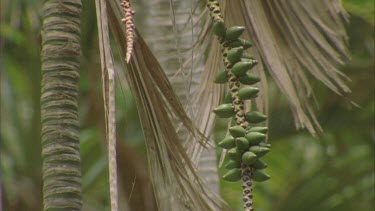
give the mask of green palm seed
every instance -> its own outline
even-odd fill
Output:
[[[238,62],[233,65],[232,70],[231,70],[234,75],[239,76],[245,75],[247,71],[248,71],[252,68],[257,64],[257,61],[255,60],[249,60],[247,61],[242,61]]]
[[[235,182],[241,179],[241,169],[237,168],[235,168],[230,170],[222,177],[222,178],[227,181],[234,182]]]
[[[239,90],[238,95],[241,100],[244,100],[256,98],[258,93],[259,93],[260,90],[259,89],[255,87],[251,87],[247,86],[248,87],[244,87]]]
[[[250,165],[254,163],[257,159],[257,158],[256,154],[255,154],[251,152],[245,152],[242,156],[242,160],[243,164],[248,165]]]
[[[252,132],[257,132],[265,134],[267,134],[268,130],[268,127],[253,127],[251,128],[247,131]]]
[[[252,85],[256,83],[260,82],[260,78],[252,74],[247,72],[246,74],[239,77],[239,80],[242,84],[247,85]]]
[[[239,38],[235,40],[234,40],[229,43],[229,46],[233,48],[237,47],[241,47],[240,46],[244,48],[244,50],[248,49],[248,48],[252,47],[252,45],[250,41]]]
[[[266,120],[268,118],[265,115],[257,111],[252,111],[247,113],[246,114],[246,120],[250,123],[251,123],[255,124],[260,123]]]
[[[262,141],[265,140],[266,136],[265,134],[257,132],[248,132],[245,136],[245,137],[249,142],[252,145],[258,144]]]
[[[271,178],[269,175],[260,170],[255,170],[252,175],[252,178],[254,181],[261,182],[268,180]]]
[[[241,166],[241,162],[239,161],[229,160],[224,167],[227,169],[240,168]]]
[[[236,146],[238,150],[246,150],[248,149],[250,145],[248,140],[244,137],[239,137],[235,139]]]
[[[226,136],[225,138],[220,141],[217,145],[222,148],[226,149],[230,149],[234,147],[235,147],[235,138],[232,136]]]
[[[213,110],[213,111],[218,117],[223,118],[228,118],[232,117],[235,113],[233,109],[233,108],[232,104],[222,104],[220,105]]]
[[[230,133],[233,137],[237,138],[238,137],[244,137],[246,133],[246,131],[243,127],[239,126],[233,126],[229,128]]]
[[[214,21],[213,27],[213,31],[215,35],[221,37],[225,37],[226,33],[226,28],[224,23],[220,21],[216,21],[215,23]]]
[[[242,58],[247,59],[249,59],[256,60],[247,53],[245,51],[242,55]]]
[[[233,40],[233,41],[229,43],[229,46],[233,48],[240,47],[242,46],[242,44],[240,40],[241,39],[235,39],[237,40]]]
[[[260,146],[253,146],[249,148],[249,151],[254,153],[255,154],[259,157],[261,157],[268,153],[270,150],[269,148]]]
[[[239,39],[240,42],[242,47],[245,49],[249,49],[248,48],[252,47],[252,43],[250,41],[243,39]]]
[[[265,169],[268,165],[263,161],[259,159],[257,159],[251,166],[257,169]]]
[[[267,143],[262,143],[264,142],[260,143],[259,145],[264,147],[271,148],[271,144]]]
[[[240,161],[242,158],[242,153],[238,150],[236,149],[238,148],[233,148],[229,150],[228,151],[228,157],[232,160],[236,161]]]
[[[240,60],[244,49],[242,48],[244,47],[235,47],[237,48],[233,48],[229,50],[227,54],[227,58],[229,62],[234,63]]]
[[[218,72],[215,78],[214,83],[221,84],[222,84],[226,83],[228,79],[227,76],[227,72],[223,70],[222,70]]]
[[[225,35],[225,39],[230,41],[235,40],[240,37],[243,33],[245,29],[244,27],[240,26],[234,26],[229,28],[228,28]]]
[[[222,102],[227,104],[228,103],[232,103],[232,95],[229,91],[225,96],[223,100],[224,101]]]

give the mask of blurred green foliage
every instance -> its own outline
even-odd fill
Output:
[[[269,166],[266,171],[272,176],[272,180],[254,187],[256,208],[260,211],[291,211],[310,210],[329,211],[374,210],[374,158],[375,154],[374,111],[374,6],[372,0],[343,0],[344,5],[351,15],[351,22],[348,29],[352,59],[342,70],[352,79],[351,87],[353,91],[349,96],[339,97],[328,90],[319,82],[314,83],[320,123],[324,129],[324,134],[318,138],[313,138],[304,131],[297,132],[293,126],[292,115],[285,100],[271,81],[269,86],[270,104],[270,133],[269,140],[272,145],[272,151],[265,159]],[[1,6],[0,42],[1,52],[0,62],[1,74],[1,148],[0,155],[3,209],[8,211],[25,210],[40,210],[42,205],[41,188],[40,127],[39,101],[40,97],[40,10],[42,2],[34,0],[3,0]],[[82,19],[82,62],[80,86],[81,149],[82,157],[84,210],[109,210],[107,164],[105,152],[103,104],[101,96],[101,80],[95,14],[94,1],[84,0]],[[119,140],[143,158],[145,155],[143,137],[133,97],[124,82],[118,87],[117,111]],[[237,184],[221,181],[221,191],[223,196],[235,210],[241,210],[241,186]],[[224,136],[223,123],[218,122],[217,141]],[[350,100],[357,103],[359,107],[353,106]]]
[[[375,22],[374,16],[375,12],[374,0],[343,0],[343,6],[352,14],[360,17],[364,19],[371,24],[374,24]]]

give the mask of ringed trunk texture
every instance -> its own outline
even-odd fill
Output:
[[[78,86],[79,74],[78,70],[80,66],[79,59],[81,53],[80,44],[80,17],[82,6],[81,0],[45,0],[43,7],[43,16],[42,49],[41,55],[42,63],[42,84],[41,107],[42,131],[43,186],[43,198],[44,210],[81,210],[82,206],[81,187],[81,166],[79,146],[78,95]]]

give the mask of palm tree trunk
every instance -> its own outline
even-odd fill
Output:
[[[43,17],[42,50],[41,54],[42,62],[42,86],[41,107],[42,131],[43,185],[44,210],[81,210],[82,205],[81,198],[81,166],[79,146],[79,140],[78,101],[79,57],[81,52],[80,45],[80,17],[82,5],[80,0],[45,0],[43,8]]]

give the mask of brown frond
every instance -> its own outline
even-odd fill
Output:
[[[173,0],[168,1],[148,1],[144,2],[146,12],[143,18],[151,21],[145,21],[145,26],[140,29],[147,43],[153,52],[157,52],[155,55],[166,74],[176,94],[183,105],[185,110],[194,123],[205,136],[210,139],[209,143],[210,147],[214,145],[212,134],[215,116],[211,111],[216,107],[224,93],[224,87],[218,86],[213,83],[216,73],[220,68],[221,60],[219,46],[215,43],[209,26],[210,20],[202,1],[188,0]],[[206,148],[192,139],[184,130],[180,130],[178,134],[192,162],[196,165],[201,176],[207,186],[216,193],[219,193],[218,176],[217,172],[213,166],[216,166],[216,155],[215,150],[211,147]],[[218,47],[213,49],[213,44]],[[176,126],[181,123],[175,122]]]
[[[351,91],[346,84],[348,78],[337,68],[348,60],[347,37],[345,30],[346,14],[339,0],[326,1],[322,0],[310,1],[300,1],[288,0],[281,2],[266,1],[260,0],[248,1],[233,0],[225,2],[227,6],[224,17],[229,17],[236,23],[245,23],[246,29],[258,51],[253,55],[258,55],[281,91],[287,98],[294,116],[297,128],[305,128],[312,134],[323,132],[315,116],[312,104],[314,91],[309,79],[314,78],[320,81],[338,95],[344,95]]]
[[[126,41],[127,45],[126,52],[126,62],[129,63],[132,54],[134,42],[135,32],[135,27],[133,19],[133,15],[135,14],[135,11],[131,9],[131,7],[130,0],[123,0],[121,4],[122,9],[124,17],[121,21],[124,23],[126,30]]]
[[[134,53],[129,64],[124,62],[127,71],[124,73],[127,81],[135,98],[145,136],[151,177],[159,210],[218,210],[224,202],[214,196],[207,190],[197,174],[196,169],[190,158],[186,152],[177,133],[177,129],[173,119],[179,119],[183,126],[189,132],[190,137],[199,133],[190,119],[184,110],[182,105],[173,91],[173,89],[168,79],[160,65],[139,33],[135,30],[137,38],[134,45]],[[125,39],[126,30],[124,26],[121,22],[122,12],[122,7],[115,2],[107,0],[109,6],[109,15],[110,25],[120,53],[122,56],[126,56],[127,43]]]
[[[100,54],[101,62],[103,95],[105,112],[106,128],[106,137],[108,144],[108,153],[109,173],[110,195],[111,207],[111,211],[119,211],[118,198],[117,168],[116,151],[116,119],[115,115],[116,111],[115,102],[115,74],[111,47],[110,43],[107,12],[105,0],[95,0],[96,7],[99,41]]]

